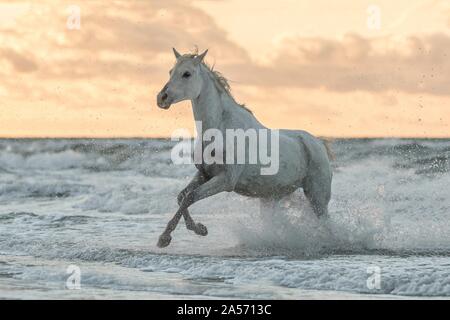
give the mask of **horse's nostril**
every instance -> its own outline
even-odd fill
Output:
[[[168,97],[167,93],[164,93],[161,97],[162,101],[165,101]]]

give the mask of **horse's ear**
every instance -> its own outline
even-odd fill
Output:
[[[196,64],[198,64],[202,62],[208,51],[208,49],[206,50],[201,54],[195,57],[194,60]]]
[[[174,56],[175,54],[176,59],[178,59],[181,55],[175,48],[171,48],[173,49]]]

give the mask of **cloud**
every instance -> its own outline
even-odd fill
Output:
[[[226,32],[218,27],[210,16],[184,1],[122,1],[106,8],[103,3],[91,1],[79,2],[81,13],[81,29],[71,30],[67,29],[68,10],[68,2],[43,1],[29,6],[16,16],[14,29],[0,27],[0,63],[5,62],[13,68],[0,68],[0,92],[9,92],[7,98],[17,103],[32,104],[32,99],[58,105],[62,102],[67,108],[88,107],[102,107],[108,102],[109,106],[123,107],[127,100],[133,101],[144,93],[153,98],[155,88],[160,88],[167,79],[168,71],[174,60],[171,48],[175,46],[182,52],[193,48],[197,44],[201,49],[209,47],[221,61],[232,63],[243,63],[248,57],[245,51],[235,43],[229,40]],[[129,84],[133,89],[116,88],[121,83]],[[11,81],[21,74],[21,86],[17,88],[17,82]]]
[[[33,59],[22,54],[12,49],[8,48],[4,49],[0,49],[0,56],[1,56],[11,64],[14,68],[14,70],[20,73],[25,73],[32,72],[36,70],[37,70],[37,66]]]
[[[421,92],[438,95],[450,95],[450,37],[444,34],[438,34],[410,37],[402,41],[391,38],[376,38],[370,39],[351,34],[340,40],[334,40],[319,38],[285,38],[275,52],[273,59],[267,65],[228,66],[235,79],[240,81],[262,86],[283,86],[303,88],[323,88],[334,91],[356,91],[360,90],[375,92],[394,90],[415,93]]]
[[[393,90],[416,93],[421,92],[439,95],[450,95],[450,37],[444,34],[436,34],[411,37],[402,41],[392,38],[366,38],[351,33],[340,39],[293,37],[284,38],[274,47],[272,60],[268,64],[261,65],[253,61],[244,49],[228,38],[227,33],[217,25],[212,17],[188,2],[176,1],[165,2],[161,1],[150,2],[131,1],[120,2],[106,10],[99,2],[81,2],[81,30],[70,30],[66,29],[67,13],[62,2],[59,7],[44,3],[32,5],[24,16],[16,18],[17,27],[14,32],[0,31],[4,35],[2,56],[14,66],[13,72],[34,73],[34,80],[44,86],[52,81],[68,79],[74,80],[93,79],[97,81],[109,81],[113,79],[127,79],[143,85],[149,82],[161,84],[165,80],[172,61],[171,47],[175,46],[181,51],[197,46],[210,49],[209,61],[217,62],[217,68],[239,83],[263,87],[324,88],[331,91],[363,91],[376,92]]]

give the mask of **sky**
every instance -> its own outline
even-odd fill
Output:
[[[157,109],[156,96],[168,79],[168,73],[175,61],[171,47],[183,53],[209,49],[206,60],[229,79],[234,97],[238,102],[246,104],[260,121],[271,128],[303,129],[320,136],[337,137],[450,137],[450,0],[342,0],[338,1],[310,0],[213,0],[97,1],[93,0],[49,1],[0,1],[0,137],[170,137],[175,130],[185,128],[194,133],[192,109],[189,102],[181,102],[166,110]]]

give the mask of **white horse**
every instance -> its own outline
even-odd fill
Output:
[[[260,198],[264,201],[272,199],[276,200],[293,192],[301,187],[318,217],[327,217],[331,190],[332,172],[329,160],[331,153],[325,141],[319,139],[304,131],[279,129],[279,171],[272,175],[261,175],[261,163],[251,164],[220,163],[208,164],[195,164],[198,170],[192,180],[178,195],[179,208],[159,238],[158,247],[167,247],[171,241],[171,233],[176,227],[181,217],[184,217],[187,228],[200,235],[207,235],[206,226],[194,222],[188,211],[188,207],[198,201],[224,191],[233,191],[242,195]],[[173,104],[185,100],[191,100],[195,120],[202,123],[202,132],[197,132],[197,137],[202,137],[205,130],[213,128],[222,131],[225,138],[225,129],[266,129],[246,107],[237,103],[231,95],[228,83],[223,76],[206,65],[203,60],[208,50],[201,54],[188,54],[182,55],[173,49],[177,61],[170,73],[170,79],[157,96],[157,103],[160,108],[167,109]]]

